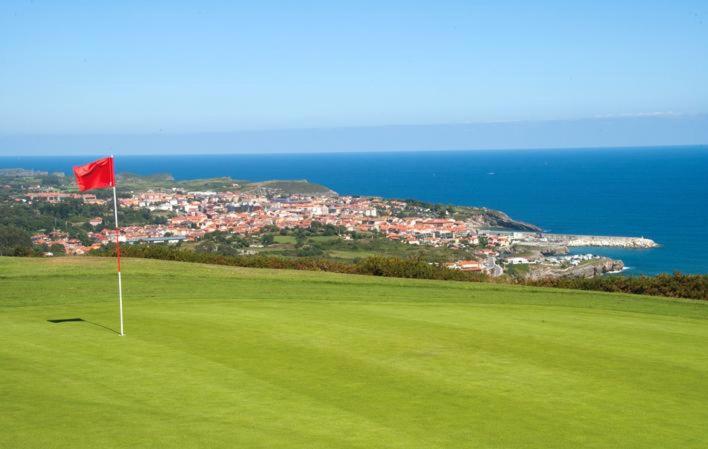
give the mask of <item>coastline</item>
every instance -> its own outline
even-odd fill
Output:
[[[708,160],[708,151],[662,146],[657,148],[576,150],[532,150],[481,152],[466,151],[431,153],[402,152],[394,154],[371,153],[267,156],[251,155],[176,156],[168,158],[152,156],[125,156],[118,159],[118,170],[148,175],[156,171],[172,173],[176,180],[202,179],[228,175],[235,179],[308,179],[343,194],[395,198],[417,198],[432,204],[477,205],[505,212],[516,219],[539,225],[550,233],[607,236],[647,236],[661,244],[657,248],[605,247],[594,246],[589,252],[623,260],[633,269],[626,273],[650,275],[676,271],[695,274],[708,273],[708,240],[703,238],[708,209],[697,206],[708,191],[708,179],[704,175]],[[71,165],[85,161],[85,157],[48,156],[0,159],[1,166],[23,166],[37,170],[66,172]],[[583,247],[569,247],[574,253]],[[487,176],[493,170],[496,176]]]

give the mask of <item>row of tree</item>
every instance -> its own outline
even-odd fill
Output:
[[[258,268],[287,269],[333,272],[404,278],[448,280],[474,282],[481,281],[511,283],[537,286],[627,293],[708,300],[708,275],[686,275],[680,273],[633,277],[613,276],[584,279],[577,278],[549,279],[534,281],[522,281],[505,278],[490,278],[480,273],[474,273],[451,270],[439,265],[431,264],[415,258],[405,259],[390,257],[369,257],[354,263],[348,263],[319,258],[288,258],[258,255],[251,256],[227,255],[191,251],[164,245],[135,245],[122,249],[124,256]],[[97,255],[114,256],[116,251],[112,245],[93,252]]]
[[[676,272],[672,274],[661,274],[654,276],[609,276],[590,278],[551,278],[532,281],[518,281],[518,283],[535,286],[611,292],[618,292],[658,296],[700,299],[708,300],[708,275],[688,275]]]
[[[112,208],[106,205],[85,204],[79,199],[65,199],[58,203],[38,202],[31,204],[16,202],[9,199],[0,200],[0,225],[12,226],[32,232],[51,230],[55,228],[68,231],[72,227],[86,231],[100,231],[103,227],[112,223],[113,217]],[[165,215],[154,213],[147,209],[121,208],[119,212],[119,221],[124,225],[166,224],[169,220]],[[103,218],[103,224],[96,227],[91,226],[87,221],[95,217]],[[71,223],[84,223],[77,226]]]

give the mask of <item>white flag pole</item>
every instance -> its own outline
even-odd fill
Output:
[[[120,252],[120,246],[119,239],[120,233],[118,221],[118,209],[117,196],[115,183],[114,181],[113,189],[114,209],[116,244],[117,264],[118,286],[119,307],[120,325],[120,335],[123,336],[124,334],[123,306],[122,295],[122,280],[121,275]],[[113,159],[113,155],[111,155],[111,159]]]

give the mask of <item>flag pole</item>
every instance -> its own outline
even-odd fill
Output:
[[[116,244],[117,266],[118,288],[119,305],[120,327],[120,335],[123,336],[124,334],[123,306],[122,295],[122,280],[121,275],[120,252],[120,246],[119,239],[120,233],[118,221],[118,208],[116,188],[114,180],[113,187],[114,211]],[[115,157],[111,154],[111,160]]]

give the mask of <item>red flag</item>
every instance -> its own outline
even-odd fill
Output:
[[[114,166],[112,157],[102,158],[82,166],[74,166],[73,170],[79,190],[82,191],[111,187],[115,186]]]

